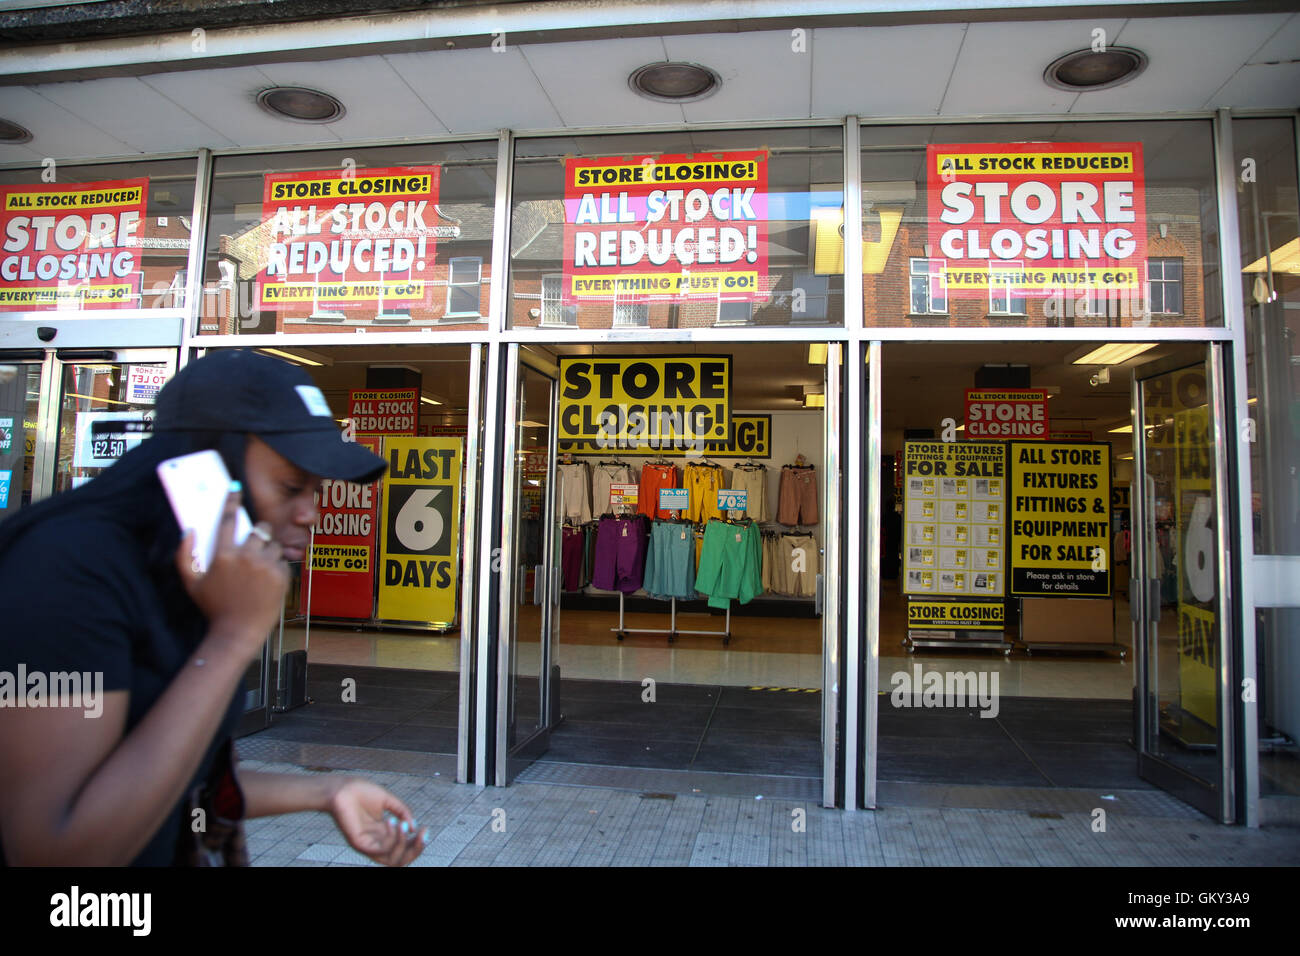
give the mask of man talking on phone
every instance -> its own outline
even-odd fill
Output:
[[[303,561],[317,515],[315,498],[321,478],[370,483],[385,473],[385,460],[344,440],[322,394],[299,367],[255,352],[229,349],[187,364],[158,394],[153,435],[83,487],[40,502],[0,524],[0,672],[103,674],[102,710],[95,719],[79,706],[0,707],[0,861],[7,865],[140,866],[247,865],[242,819],[316,809],[330,814],[352,847],[378,862],[401,866],[416,858],[430,838],[403,802],[380,786],[355,777],[235,772],[232,739],[244,706],[243,676],[279,619],[290,577],[287,561]],[[196,529],[180,527],[157,474],[161,462],[209,449],[217,451],[229,475],[210,563],[196,551]],[[241,542],[235,532],[241,506],[254,524]]]

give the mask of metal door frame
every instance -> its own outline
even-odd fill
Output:
[[[501,465],[501,524],[496,669],[495,786],[508,786],[515,774],[548,748],[556,689],[551,686],[553,629],[558,617],[552,613],[559,585],[554,559],[556,499],[558,378],[542,363],[521,349],[519,342],[506,345],[502,422],[503,434]],[[542,519],[542,610],[540,631],[539,682],[540,727],[526,738],[508,747],[511,710],[512,663],[516,646],[513,606],[516,596],[516,502],[519,491],[518,445],[519,391],[523,381],[522,366],[528,366],[551,381],[547,476]]]
[[[1134,369],[1131,388],[1134,437],[1134,475],[1130,497],[1132,538],[1130,595],[1135,675],[1134,739],[1139,775],[1219,821],[1226,824],[1236,823],[1236,766],[1233,679],[1235,608],[1233,598],[1233,513],[1229,503],[1228,448],[1223,343],[1207,342],[1203,362],[1190,365],[1181,359],[1159,360]],[[1219,554],[1215,584],[1219,601],[1217,616],[1218,664],[1218,778],[1208,783],[1164,759],[1146,751],[1150,717],[1148,709],[1151,672],[1160,613],[1160,594],[1147,572],[1151,558],[1148,553],[1146,480],[1147,472],[1143,384],[1155,377],[1198,365],[1206,370],[1208,416],[1216,452],[1214,460],[1215,543]]]

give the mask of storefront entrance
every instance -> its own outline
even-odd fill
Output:
[[[1231,820],[1230,782],[1221,687],[1228,636],[1219,596],[1230,592],[1222,564],[1225,462],[1214,434],[1223,424],[1219,346],[1177,343],[886,345],[883,350],[883,451],[877,736],[876,766],[882,801],[897,800],[924,788],[1001,787],[1120,791],[1168,790],[1218,819]]]
[[[497,746],[499,780],[615,782],[659,790],[719,789],[724,775],[753,775],[730,786],[761,791],[760,779],[813,800],[821,797],[824,770],[825,646],[840,641],[838,614],[828,609],[826,579],[840,497],[835,434],[829,437],[825,405],[838,399],[839,362],[827,363],[825,348],[732,345],[691,348],[670,345],[509,347],[505,495],[501,621]],[[636,421],[600,428],[602,410],[629,394],[655,416],[655,400],[694,396],[708,406],[706,433],[637,433]],[[714,409],[726,403],[731,422]]]
[[[477,469],[465,466],[479,439],[479,348],[472,346],[365,346],[304,348],[288,346],[267,351],[307,369],[346,432],[390,460],[389,475],[371,487],[323,481],[310,560],[296,566],[280,626],[269,638],[263,661],[251,668],[242,753],[314,766],[354,766],[357,759],[374,768],[456,776],[467,751],[463,734],[468,725],[468,689],[460,681],[472,639],[462,608],[474,591],[464,584],[463,561],[475,534],[479,490]]]

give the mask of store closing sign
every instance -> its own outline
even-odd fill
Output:
[[[1176,476],[1174,495],[1178,553],[1174,563],[1178,570],[1178,646],[1180,707],[1212,727],[1217,727],[1218,646],[1215,511],[1213,504],[1214,448],[1207,406],[1177,412],[1174,421]]]
[[[562,299],[567,305],[596,300],[639,302],[658,296],[748,301],[767,297],[767,155],[764,150],[683,156],[647,156],[607,159],[571,159],[566,162],[565,209],[565,251]]]
[[[40,311],[61,308],[105,309],[139,307],[142,281],[139,228],[146,211],[149,178],[102,181],[67,186],[39,185],[0,187],[0,310]]]
[[[463,442],[454,438],[386,437],[382,451],[390,464],[383,490],[383,525],[381,538],[377,614],[379,619],[449,625],[456,615],[460,479],[463,457]]]
[[[437,165],[270,174],[265,177],[262,213],[266,235],[261,253],[263,268],[258,277],[258,302],[264,309],[306,305],[307,308],[382,310],[386,303],[408,308],[414,303],[431,304],[435,246],[440,169]]]
[[[683,457],[701,454],[718,457],[742,457],[758,459],[768,459],[772,457],[771,434],[771,415],[749,415],[733,414],[731,433],[727,440],[683,443],[683,447],[652,447],[647,444],[634,447],[619,447],[620,452],[631,455],[654,455],[672,457]],[[560,441],[559,450],[579,455],[605,455],[608,451],[593,443],[582,443]]]
[[[359,619],[370,619],[374,598],[374,569],[373,564],[379,484],[362,484],[324,479],[317,497],[319,516],[313,534],[310,573],[302,578],[302,606],[308,607],[313,616]],[[378,437],[359,438],[358,443],[377,453],[381,450]]]
[[[349,400],[349,416],[358,435],[415,435],[417,430],[419,397],[418,388],[379,390],[351,390]]]
[[[1013,438],[1047,439],[1049,435],[1047,391],[1039,389],[969,389],[966,393],[966,437],[970,439]]]
[[[934,145],[927,146],[927,184],[929,207],[929,237],[948,296],[974,298],[987,296],[991,287],[1008,291],[1013,296],[1045,297],[1070,291],[1142,290],[1145,279],[1147,244],[1143,159],[1141,143],[994,144]]]
[[[618,356],[596,359],[585,357],[560,359],[559,441],[591,444],[600,449],[673,448],[702,448],[705,441],[725,441],[731,433],[731,404],[732,370],[731,355],[693,356]]]
[[[1109,597],[1111,592],[1110,488],[1111,480],[1109,444],[1010,442],[1010,543],[1011,593],[1015,596]]]
[[[1002,631],[1005,625],[1004,604],[1000,602],[954,601],[929,601],[910,599],[907,606],[908,619],[907,624],[909,630],[944,630],[953,629]]]

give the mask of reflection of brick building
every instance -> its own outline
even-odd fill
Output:
[[[937,262],[937,251],[930,246],[923,188],[918,188],[919,199],[907,204],[883,270],[877,275],[864,275],[864,320],[867,325],[939,327],[1080,327],[1133,325],[1133,310],[1151,308],[1150,326],[1179,326],[1221,325],[1221,315],[1206,315],[1205,301],[1218,302],[1217,281],[1206,295],[1201,211],[1195,190],[1147,186],[1147,286],[1137,295],[1090,296],[1081,289],[1057,298],[1003,296],[997,312],[987,291],[960,296],[949,294],[941,308],[930,294],[913,288],[921,262]],[[870,200],[864,196],[863,239],[865,243],[881,242],[881,219],[870,207]],[[1153,282],[1161,287],[1154,293],[1155,305],[1148,304],[1148,291]]]
[[[564,206],[560,200],[524,201],[516,205],[512,226],[512,288],[510,298],[510,320],[512,327],[605,329],[624,327],[655,328],[697,328],[735,326],[839,324],[843,316],[842,276],[818,276],[813,271],[808,222],[771,221],[766,224],[768,274],[760,279],[761,293],[752,300],[722,295],[683,299],[667,297],[593,299],[580,305],[566,305],[562,300],[564,245]]]
[[[293,332],[308,333],[337,331],[342,327],[359,326],[375,331],[436,324],[439,329],[479,327],[488,317],[491,270],[492,207],[477,203],[437,205],[438,229],[432,267],[419,277],[426,283],[423,300],[393,299],[381,306],[378,297],[373,304],[346,307],[302,305],[288,305],[277,311],[259,308],[256,277],[266,267],[266,251],[270,238],[270,223],[258,218],[238,233],[219,236],[218,247],[205,276],[205,292],[200,331],[219,334]]]

